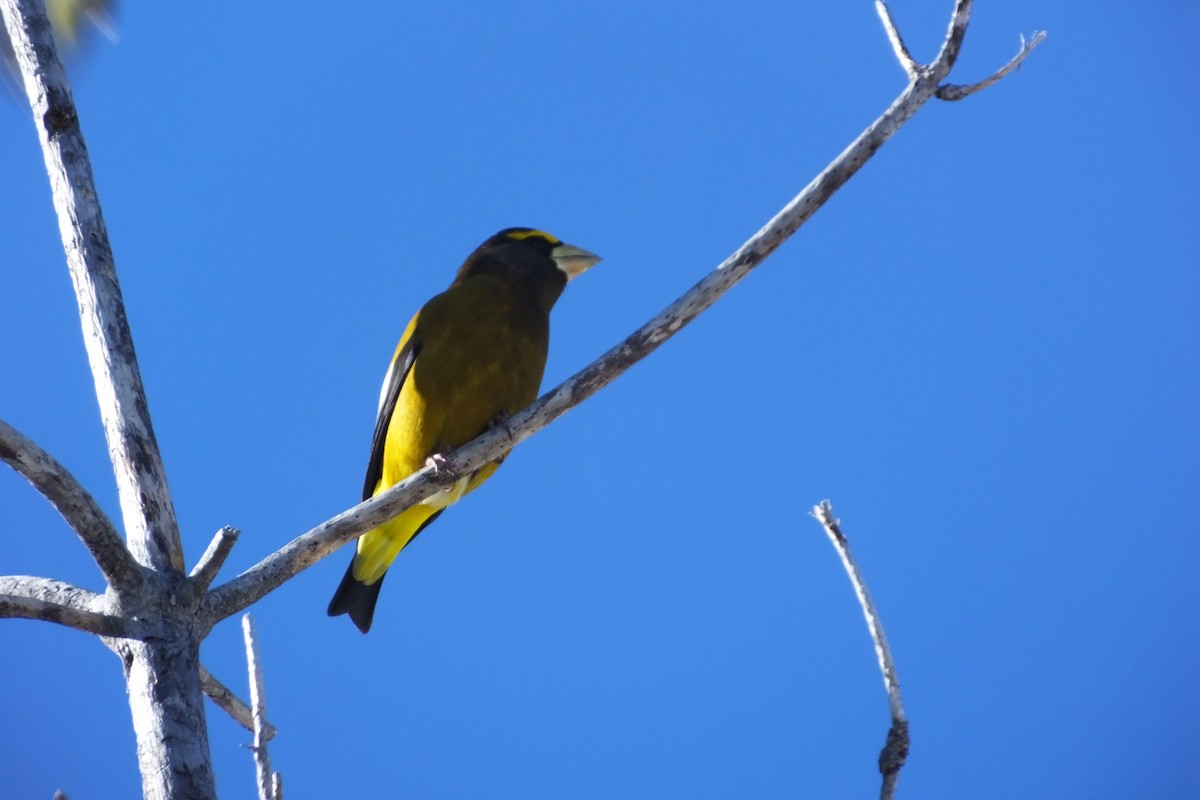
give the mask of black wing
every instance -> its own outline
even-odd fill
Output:
[[[376,424],[372,440],[371,452],[364,485],[363,500],[370,498],[374,493],[382,474],[385,444],[387,432],[399,394],[420,349],[416,328],[417,319],[414,318],[389,367],[381,392]]]

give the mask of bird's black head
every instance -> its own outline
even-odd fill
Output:
[[[530,292],[547,313],[554,304],[569,281],[600,261],[599,257],[587,251],[562,242],[551,234],[531,228],[514,227],[505,229],[490,237],[469,256],[459,270],[455,284],[476,275],[487,274],[499,276]]]

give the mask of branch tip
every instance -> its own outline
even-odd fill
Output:
[[[1047,36],[1047,31],[1034,31],[1029,40],[1025,39],[1024,35],[1020,33],[1020,46],[1016,55],[1000,69],[984,80],[978,83],[966,85],[946,84],[939,86],[936,95],[941,100],[950,102],[962,100],[971,95],[988,88],[1021,66],[1023,62]]]
[[[902,67],[911,80],[916,78],[920,68],[905,44],[892,16],[889,8],[884,0],[876,0],[875,7],[896,56]]]
[[[223,526],[216,534],[189,575],[189,579],[193,581],[201,591],[207,590],[231,551],[241,531],[230,526]]]

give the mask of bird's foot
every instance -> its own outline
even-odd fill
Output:
[[[515,443],[515,437],[509,423],[510,414],[506,409],[502,409],[499,413],[488,422],[488,432],[498,429],[503,429],[511,445]],[[490,462],[497,465],[501,464],[507,455],[507,452],[494,459]]]
[[[488,430],[491,431],[501,427],[505,432],[510,441],[515,438],[512,430],[509,424],[509,420],[511,416],[507,409],[501,409],[499,413],[488,422]]]
[[[457,474],[450,462],[448,452],[440,450],[427,457],[425,464],[434,470],[435,475],[448,475],[456,478]]]

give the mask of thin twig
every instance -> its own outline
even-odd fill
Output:
[[[57,509],[91,554],[105,579],[120,594],[140,586],[143,578],[140,565],[134,560],[110,520],[93,498],[65,467],[35,443],[4,422],[0,420],[0,459],[20,474]]]
[[[890,10],[884,0],[876,0],[875,7],[884,27],[896,57],[910,79],[915,79],[919,71],[919,66],[906,46],[898,29],[891,15]]]
[[[62,239],[78,303],[85,344],[115,475],[129,548],[136,561],[155,569],[183,573],[184,567],[177,523],[150,417],[107,232],[70,88],[54,47],[50,26],[39,2],[32,0],[0,0],[0,5],[30,103],[49,176]]]
[[[207,590],[231,551],[239,535],[240,531],[229,526],[223,526],[216,534],[190,574],[189,578],[200,592]]]
[[[207,626],[235,614],[342,545],[391,518],[448,484],[453,475],[467,474],[498,457],[598,391],[682,329],[771,254],[815,213],[836,190],[845,184],[918,109],[936,94],[938,83],[948,74],[961,46],[971,5],[970,0],[958,0],[948,36],[955,41],[944,43],[937,60],[914,79],[892,105],[765,226],[696,285],[612,349],[509,420],[449,455],[441,471],[426,467],[382,493],[330,519],[292,541],[239,576],[213,590],[207,598]]]
[[[893,797],[899,772],[906,760],[909,749],[908,723],[905,714],[897,673],[881,620],[872,600],[866,583],[852,555],[848,541],[842,532],[829,501],[825,500],[813,508],[811,515],[820,522],[837,552],[850,579],[863,611],[874,646],[887,692],[892,723],[885,745],[879,757],[879,766],[884,779],[880,800],[889,800]]]
[[[985,80],[975,84],[965,85],[945,84],[939,87],[937,94],[938,98],[945,101],[957,101],[989,87],[1000,80],[1019,67],[1025,59],[1046,37],[1046,31],[1035,31],[1028,41],[1021,34],[1019,51],[1006,65]]]
[[[236,722],[249,732],[254,733],[254,724],[251,710],[249,706],[237,696],[208,670],[201,664],[199,674],[200,680],[203,691],[217,706],[223,710]],[[276,732],[273,726],[268,723],[264,731],[267,740],[274,738]]]
[[[86,632],[108,637],[129,638],[140,633],[140,627],[135,621],[108,613],[109,605],[104,596],[61,581],[31,576],[0,576],[0,618],[26,618],[52,622]]]
[[[265,686],[257,645],[254,623],[251,615],[245,614],[242,620],[249,675],[249,681],[254,739],[251,748],[255,762],[258,792],[260,800],[275,800],[273,792],[274,781],[267,749],[267,734]]]

